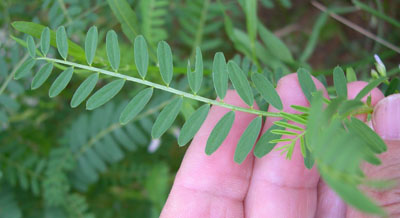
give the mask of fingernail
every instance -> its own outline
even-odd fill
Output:
[[[374,110],[372,122],[375,130],[383,139],[392,140],[400,140],[400,94],[395,94],[387,97],[380,101],[376,106]]]

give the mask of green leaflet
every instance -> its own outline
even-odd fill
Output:
[[[205,104],[202,106],[193,113],[185,123],[182,128],[180,132],[180,134],[178,138],[178,142],[179,146],[183,146],[187,144],[194,136],[198,131],[205,120],[208,114],[210,108],[210,104]]]
[[[351,122],[347,120],[346,124],[350,131],[359,136],[359,138],[365,142],[370,148],[373,152],[377,153],[381,153],[387,150],[385,142],[370,128],[363,122],[354,117],[351,117]]]
[[[253,73],[251,77],[252,80],[257,90],[266,101],[276,108],[276,109],[280,110],[284,109],[280,98],[272,83],[264,76],[261,74],[257,73]]]
[[[260,132],[261,127],[262,123],[262,118],[261,116],[257,116],[248,126],[240,138],[240,139],[237,145],[234,156],[234,161],[239,164],[240,164],[245,160],[247,156],[250,152],[254,145]]]
[[[137,22],[137,17],[134,10],[133,11],[129,4],[126,0],[107,0],[107,2],[113,13],[121,25],[123,33],[124,33],[127,38],[133,42],[134,37],[138,34],[139,26]]]
[[[169,85],[172,79],[173,75],[173,61],[171,49],[169,45],[164,41],[160,41],[158,44],[157,52],[157,56],[159,64],[160,71],[163,81],[168,85]]]
[[[232,111],[230,111],[224,115],[218,122],[213,129],[207,141],[205,152],[207,155],[211,155],[213,153],[218,149],[225,139],[230,131],[234,122],[235,117],[235,113]]]
[[[298,76],[298,79],[302,90],[309,102],[311,102],[312,96],[312,92],[314,92],[316,91],[316,87],[309,72],[305,69],[303,68],[299,68],[297,72]]]
[[[88,100],[86,104],[86,109],[88,110],[92,110],[101,106],[110,100],[121,90],[125,83],[125,79],[118,79],[109,83],[94,93]]]
[[[222,100],[223,100],[226,94],[228,87],[228,73],[226,61],[223,53],[221,52],[217,52],[214,57],[212,72],[212,75],[215,89],[218,97]]]
[[[306,144],[306,140],[304,139],[304,135],[300,140],[301,144],[303,144],[302,147],[304,147],[304,163],[307,169],[312,169],[313,166],[315,161],[311,152],[307,146]]]
[[[67,59],[68,51],[68,40],[66,32],[64,26],[61,26],[57,29],[56,34],[56,40],[57,48],[61,57],[65,60]]]
[[[47,80],[53,69],[53,63],[49,62],[50,63],[45,64],[38,72],[34,77],[31,84],[31,89],[33,90],[38,88]]]
[[[120,51],[118,41],[118,37],[115,31],[113,30],[109,30],[106,36],[106,44],[107,56],[111,66],[114,71],[117,71],[119,67],[120,61]]]
[[[259,158],[261,158],[270,152],[274,148],[277,143],[273,143],[270,141],[278,139],[282,136],[273,133],[270,131],[277,130],[282,130],[285,128],[274,124],[262,135],[255,146],[254,153],[255,156]]]
[[[254,100],[252,90],[246,77],[244,73],[238,65],[233,61],[229,61],[228,63],[228,67],[229,77],[232,82],[233,85],[238,94],[247,105],[252,106],[254,102]]]
[[[73,67],[69,67],[60,74],[56,79],[51,86],[49,90],[49,97],[53,98],[54,97],[58,95],[61,91],[65,89],[66,85],[67,86],[71,79],[73,74]]]
[[[333,75],[334,85],[338,97],[342,97],[347,98],[347,81],[344,72],[341,67],[338,66],[334,68]]]
[[[386,96],[396,93],[396,89],[397,90],[400,91],[400,86],[399,86],[400,80],[397,78],[393,78],[390,82],[390,83],[388,87],[385,92],[385,96]],[[399,90],[398,89],[399,87]]]
[[[355,100],[360,100],[376,87],[381,84],[381,83],[387,79],[386,77],[381,77],[371,82],[360,91],[355,98]]]
[[[35,59],[29,58],[18,68],[14,76],[14,79],[17,80],[18,80],[26,76],[33,67],[35,65],[36,61]]]
[[[97,47],[98,41],[98,31],[96,26],[92,26],[88,31],[85,40],[85,52],[87,63],[91,66],[93,62],[95,55]]]
[[[269,51],[280,60],[281,60],[287,63],[291,63],[294,62],[293,56],[292,55],[288,47],[281,40],[265,27],[260,23],[259,22],[258,29],[260,34],[261,40],[262,40]]]
[[[146,88],[138,93],[134,98],[130,101],[122,112],[119,120],[122,125],[126,124],[140,113],[149,101],[152,96],[153,92],[153,88]]]
[[[40,44],[41,50],[43,55],[46,56],[49,50],[50,46],[50,29],[47,27],[45,27],[42,32],[41,35],[40,42],[42,43]]]
[[[27,48],[28,52],[31,57],[31,58],[35,58],[36,56],[36,47],[33,37],[29,35],[27,38],[26,42],[27,44]]]
[[[136,66],[139,73],[142,78],[144,79],[147,73],[149,61],[148,47],[147,46],[146,41],[142,35],[140,35],[136,37],[134,43],[134,57]]]
[[[352,67],[348,67],[347,69],[346,67],[346,77],[348,82],[352,82],[357,81],[357,77],[355,72],[353,68]]]
[[[99,76],[99,74],[98,73],[94,73],[84,80],[75,92],[72,98],[70,105],[73,109],[74,108],[80,105],[88,96],[93,90],[95,87],[97,83]]]
[[[304,129],[296,125],[290,124],[284,121],[275,121],[274,123],[275,125],[283,127],[289,129],[300,131],[305,131]]]
[[[178,97],[172,101],[161,111],[156,120],[152,128],[151,133],[152,137],[155,138],[160,138],[165,132],[173,123],[180,111],[182,105],[183,99],[182,97]]]
[[[187,75],[189,83],[189,85],[192,91],[196,94],[200,89],[203,77],[203,61],[201,51],[199,47],[197,47],[196,50],[195,66],[195,70],[193,73],[190,68],[190,64],[188,61],[188,68]]]
[[[43,25],[31,22],[20,21],[16,21],[12,23],[12,25],[15,29],[19,31],[33,36],[34,37],[39,38],[43,32],[46,29]],[[74,57],[79,60],[83,62],[85,61],[85,56],[84,51],[81,47],[70,40],[68,40],[68,51],[69,55]],[[56,38],[56,32],[52,30],[50,30],[50,44],[55,47],[57,47]]]

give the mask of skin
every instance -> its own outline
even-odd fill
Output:
[[[237,164],[233,161],[234,152],[237,142],[247,126],[255,116],[241,112],[235,112],[235,121],[229,134],[219,149],[212,156],[207,156],[204,151],[208,136],[220,118],[230,110],[216,106],[212,106],[207,118],[188,149],[177,175],[170,194],[161,214],[161,218],[242,218],[264,217],[279,218],[343,218],[374,217],[361,213],[345,204],[321,179],[315,167],[311,170],[305,169],[298,143],[293,154],[292,160],[287,160],[277,151],[273,151],[262,158],[255,158],[251,153],[241,165]],[[379,166],[362,165],[368,177],[378,179],[394,179],[399,180],[400,172],[400,100],[400,93],[385,98],[379,89],[374,89],[371,93],[371,102],[375,107],[370,125],[387,143],[388,151],[380,155],[383,164]],[[278,83],[277,90],[282,100],[285,112],[295,113],[289,106],[294,104],[308,106],[308,102],[302,92],[296,74],[291,74],[282,78]],[[400,217],[400,188],[396,186],[391,189],[378,192],[363,187],[364,191],[387,211],[390,217]],[[228,91],[224,101],[242,107],[247,106],[234,91]],[[348,98],[354,98],[357,94],[367,83],[363,82],[348,83]],[[277,118],[267,117],[262,132],[266,131]],[[322,89],[327,97],[326,91],[318,80],[313,78],[318,89]],[[367,116],[359,116],[358,118],[365,121]],[[278,111],[272,106],[268,111]]]

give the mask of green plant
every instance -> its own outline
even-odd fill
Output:
[[[353,52],[359,63],[341,64],[347,69],[312,70],[312,60],[321,42],[327,37],[324,28],[338,29],[328,18],[331,11],[340,14],[354,12],[354,8],[331,7],[318,18],[304,47],[293,46],[292,38],[277,37],[273,22],[263,23],[256,13],[262,6],[271,7],[272,1],[168,1],[130,1],[122,0],[94,1],[80,5],[78,0],[46,1],[39,6],[45,11],[49,9],[49,21],[41,19],[41,23],[48,23],[49,28],[36,22],[16,21],[11,24],[17,32],[10,32],[10,39],[28,50],[18,58],[20,47],[1,45],[7,55],[0,57],[0,64],[14,67],[6,67],[6,72],[0,71],[2,84],[0,90],[0,115],[3,125],[0,141],[4,145],[0,151],[1,172],[5,175],[0,188],[8,200],[10,213],[20,218],[22,213],[30,217],[131,217],[130,207],[135,207],[135,217],[157,217],[166,198],[170,184],[184,148],[177,149],[176,142],[181,148],[189,143],[204,121],[211,106],[225,107],[231,110],[218,122],[208,140],[205,153],[211,156],[225,139],[235,118],[234,110],[258,115],[249,125],[238,143],[233,159],[239,165],[249,154],[261,158],[274,149],[291,159],[295,142],[299,140],[305,166],[311,169],[315,164],[323,178],[346,202],[367,213],[383,214],[382,210],[358,189],[359,185],[374,182],[361,175],[360,163],[365,161],[376,165],[380,163],[376,155],[386,150],[384,142],[363,123],[353,117],[358,114],[370,114],[374,111],[369,101],[360,101],[375,87],[379,87],[388,95],[399,91],[398,68],[387,69],[378,58],[370,76],[359,69],[373,62],[370,53]],[[282,111],[282,102],[275,89],[278,80],[284,75],[296,70],[303,91],[310,103],[310,107],[291,105],[298,113],[286,113]],[[356,81],[358,77],[370,82],[354,100],[347,100],[346,82]],[[223,102],[228,89],[234,89],[249,107],[239,107]],[[355,0],[354,5],[396,26],[397,21]],[[266,116],[282,117],[256,141],[263,121]],[[316,90],[311,73],[326,85],[330,99],[326,99]],[[35,201],[33,209],[19,208],[17,202],[28,202],[20,197],[20,191]],[[159,150],[152,154],[147,144],[154,144]],[[393,56],[393,51],[385,51],[381,57],[385,58]],[[291,6],[291,1],[278,1],[286,8]],[[280,112],[265,112],[269,105]],[[347,147],[339,146],[345,141],[350,141]],[[287,144],[276,148],[278,141]],[[99,27],[87,27],[95,22]],[[180,129],[180,134],[175,137],[176,129]],[[18,32],[27,34],[17,38]],[[327,85],[331,74],[333,82]],[[335,60],[334,67],[342,60]],[[293,136],[287,140],[281,136]],[[335,136],[332,141],[327,135]],[[255,109],[255,101],[260,109]]]

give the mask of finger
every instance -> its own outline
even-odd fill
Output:
[[[363,168],[365,173],[368,178],[383,180],[394,180],[400,185],[400,118],[400,94],[396,94],[387,97],[380,101],[379,101],[374,110],[372,118],[372,125],[376,132],[384,139],[387,146],[387,152],[378,155],[382,162],[382,164],[378,166],[373,166],[365,164]],[[400,217],[400,200],[399,196],[400,192],[400,186],[396,186],[385,190],[373,190],[363,187],[363,190],[381,206],[383,207],[390,217]],[[349,208],[347,212],[347,217],[357,218],[360,217],[371,217]]]
[[[244,217],[243,212],[243,200],[247,192],[249,182],[252,170],[253,159],[253,155],[249,155],[241,165],[234,163],[233,158],[237,142],[247,126],[255,116],[249,113],[235,112],[235,120],[232,129],[225,140],[217,151],[209,157],[205,153],[205,148],[207,140],[213,128],[223,115],[227,113],[229,109],[213,106],[201,128],[194,138],[190,146],[187,151],[174,183],[166,204],[162,212],[161,217],[167,218],[200,217]],[[227,95],[224,100],[227,103],[243,107],[247,107],[246,105],[234,91],[228,91]]]
[[[318,204],[317,209],[316,218],[341,218],[346,216],[346,210],[347,206],[335,192],[330,188],[320,179],[318,186]],[[354,99],[359,92],[369,83],[361,81],[352,82],[347,84],[348,94],[348,99]],[[368,95],[361,100],[366,102],[367,96],[371,95],[371,104],[372,106],[376,105],[378,101],[385,97],[379,89],[375,88]],[[364,114],[360,114],[362,115],[357,115],[358,118],[364,121],[366,121],[367,116]]]
[[[245,209],[246,217],[271,217],[275,218],[284,217],[313,217],[315,213],[317,200],[317,187],[319,176],[315,168],[309,170],[305,168],[303,158],[300,151],[299,143],[296,143],[293,155],[291,160],[286,160],[284,156],[280,155],[280,151],[272,151],[261,159],[255,159],[253,171],[248,194],[245,200]],[[307,106],[308,102],[302,91],[298,81],[297,74],[290,74],[280,79],[277,87],[277,91],[281,98],[283,105],[284,112],[296,113],[290,106],[295,105]],[[264,132],[277,120],[276,118],[268,117],[263,130]],[[324,86],[314,78],[313,79],[318,89],[320,89]],[[283,143],[277,143],[276,148],[285,144]],[[269,111],[278,111],[274,108],[270,107]],[[323,88],[325,97],[329,96]]]

